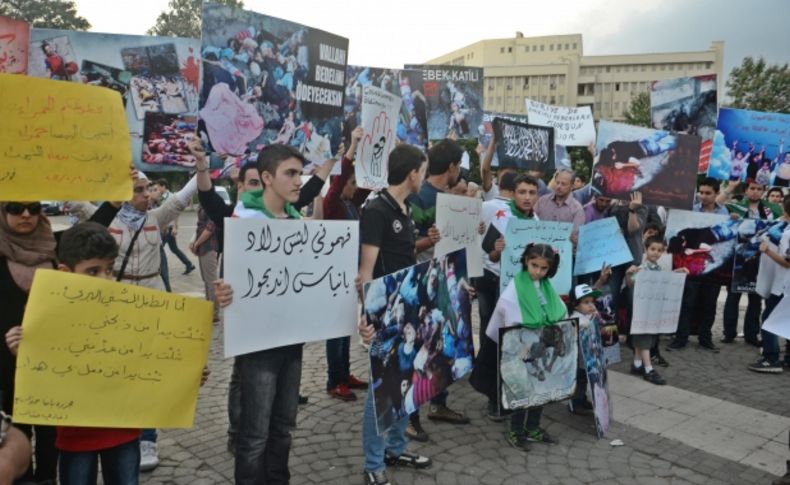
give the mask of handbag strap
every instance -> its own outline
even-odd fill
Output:
[[[138,237],[145,224],[143,223],[134,233],[131,240],[123,260],[120,269],[115,280],[120,282],[123,277],[130,258],[131,253]]]

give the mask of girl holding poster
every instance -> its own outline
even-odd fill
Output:
[[[556,274],[561,257],[548,244],[529,244],[525,250],[521,260],[523,270],[514,277],[500,296],[486,332],[488,337],[499,344],[499,329],[518,324],[512,322],[518,322],[525,327],[536,328],[551,326],[567,318],[567,309],[549,280]],[[515,448],[529,452],[529,442],[540,442],[553,445],[558,442],[539,426],[543,407],[538,406],[525,410],[518,410],[511,415],[510,428],[506,435],[507,442]]]

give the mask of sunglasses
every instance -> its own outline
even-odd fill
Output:
[[[38,215],[42,212],[42,207],[41,203],[37,202],[26,204],[19,203],[15,202],[10,202],[5,204],[5,209],[7,213],[16,216],[22,215],[25,210],[32,216]]]

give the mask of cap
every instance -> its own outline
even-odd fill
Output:
[[[580,284],[575,287],[573,293],[573,301],[576,302],[580,301],[583,298],[588,296],[597,297],[601,295],[601,292],[593,289],[587,284]]]

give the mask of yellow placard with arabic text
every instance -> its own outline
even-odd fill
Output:
[[[130,165],[132,160],[129,130],[120,93],[110,89],[69,82],[0,73],[0,200],[12,201],[63,200],[84,200],[89,193],[91,200],[123,201],[132,197],[132,186],[129,176]]]
[[[37,270],[23,321],[23,338],[18,354],[13,415],[16,422],[33,424],[126,428],[182,428],[192,427],[202,370],[207,361],[212,329],[212,307],[207,301],[92,277],[51,270]]]

